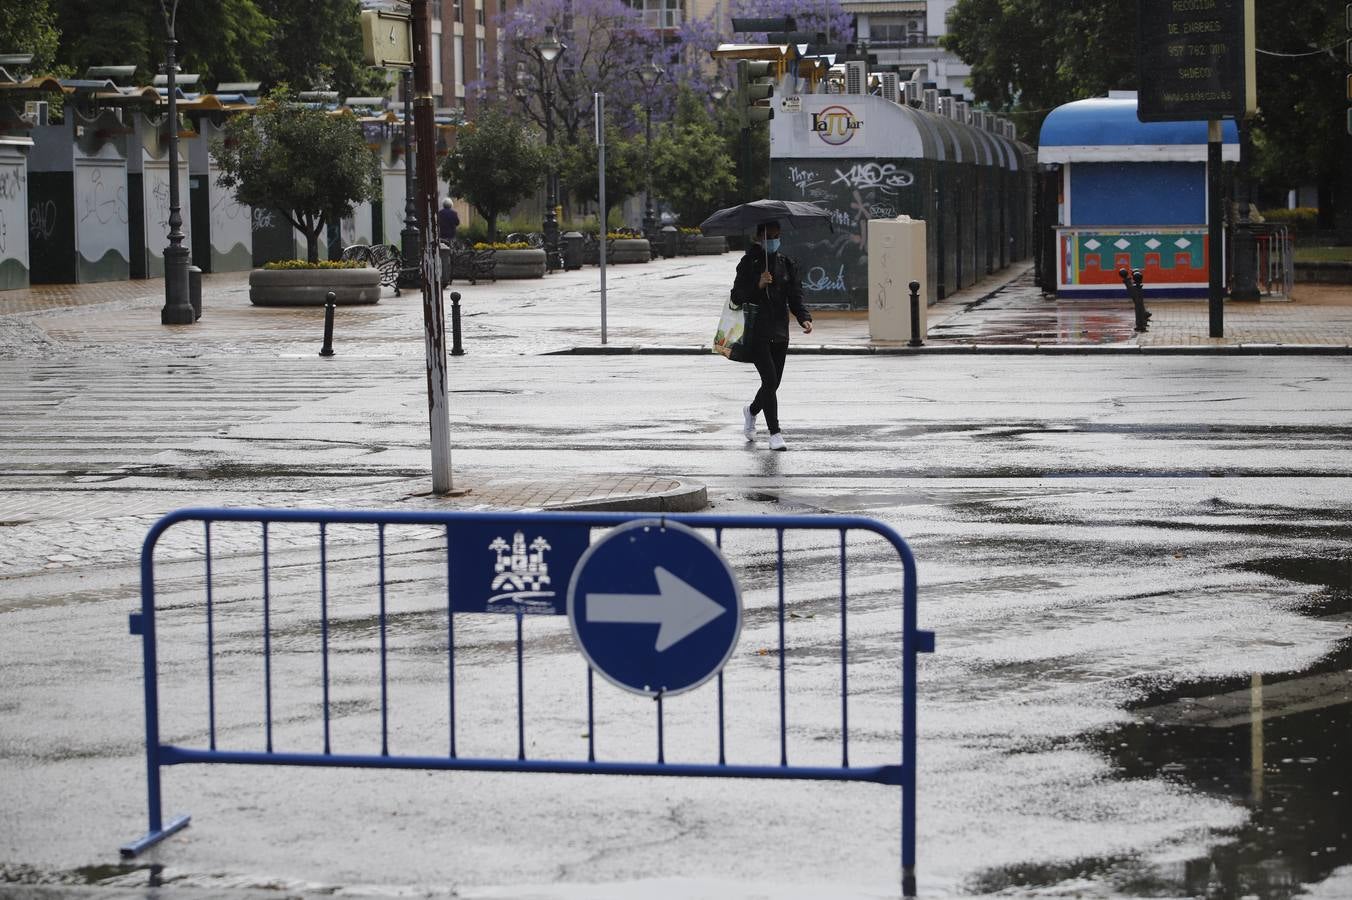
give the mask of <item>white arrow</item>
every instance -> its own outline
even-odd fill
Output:
[[[664,651],[725,613],[727,609],[664,568],[655,566],[654,573],[658,587],[658,594],[625,594],[593,593],[586,596],[586,618],[587,622],[626,624],[659,624],[655,647],[656,652]]]

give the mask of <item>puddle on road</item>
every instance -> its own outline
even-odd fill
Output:
[[[1141,720],[1087,737],[1087,745],[1105,757],[1120,780],[1164,778],[1188,790],[1242,804],[1249,809],[1249,820],[1238,829],[1213,835],[1221,841],[1207,855],[1157,867],[1126,856],[1086,859],[1060,865],[1015,866],[983,872],[968,887],[985,892],[1046,887],[1084,878],[1108,885],[1118,895],[1288,900],[1352,861],[1352,767],[1347,756],[1352,744],[1352,641],[1350,637],[1314,666],[1298,672],[1257,674],[1174,686],[1155,692],[1134,706]],[[1352,617],[1352,559],[1276,559],[1249,562],[1241,568],[1320,587],[1301,612],[1318,617]]]

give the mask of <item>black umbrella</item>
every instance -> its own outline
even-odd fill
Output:
[[[737,234],[753,229],[761,223],[776,222],[784,228],[804,228],[823,225],[831,229],[831,211],[809,202],[764,199],[753,201],[717,211],[701,223],[700,230],[706,235]]]

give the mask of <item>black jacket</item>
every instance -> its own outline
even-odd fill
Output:
[[[779,253],[771,254],[769,266],[774,281],[762,291],[757,287],[761,273],[766,270],[766,252],[761,244],[752,243],[737,267],[732,296],[739,303],[758,303],[753,339],[760,342],[787,343],[789,339],[788,317],[790,310],[800,325],[813,319],[803,303],[801,281],[797,264],[791,258]]]

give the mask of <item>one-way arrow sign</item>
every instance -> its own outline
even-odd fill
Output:
[[[729,611],[663,567],[659,566],[652,571],[658,586],[658,594],[598,593],[588,595],[586,617],[589,622],[636,624],[659,624],[655,645],[656,652],[662,652]]]
[[[595,671],[622,689],[649,696],[677,694],[701,685],[722,668],[735,647],[741,627],[741,599],[737,581],[718,549],[693,529],[670,521],[638,520],[616,528],[588,548],[573,571],[566,605],[576,643]]]

